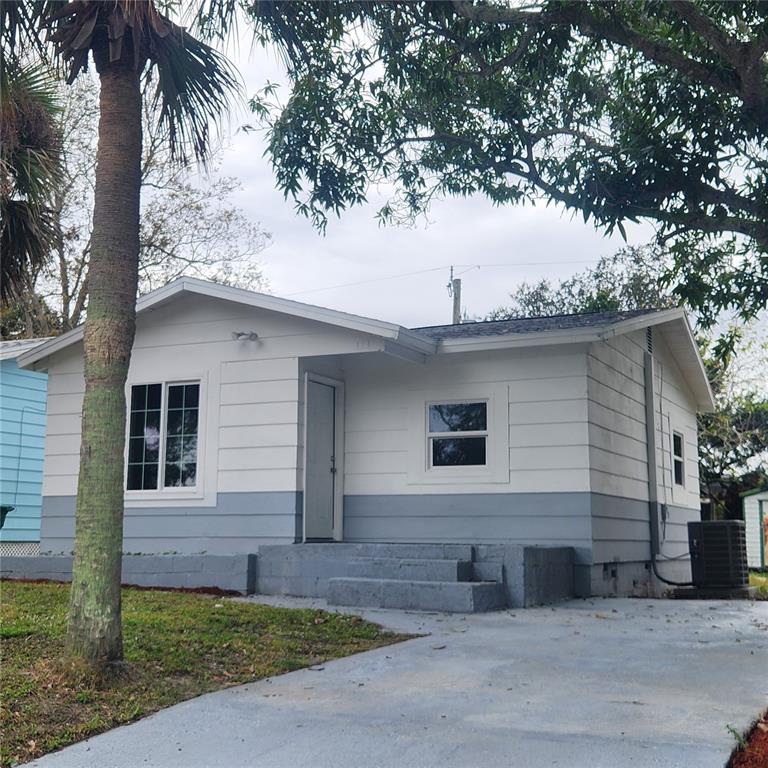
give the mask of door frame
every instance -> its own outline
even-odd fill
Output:
[[[307,370],[304,375],[303,430],[302,495],[302,541],[306,542],[306,527],[307,515],[306,511],[307,487],[307,444],[308,422],[308,394],[310,382],[323,384],[334,388],[334,462],[336,471],[334,481],[333,518],[332,540],[337,541],[343,541],[343,508],[344,486],[344,408],[345,398],[343,381],[312,372]]]

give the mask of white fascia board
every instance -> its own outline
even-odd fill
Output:
[[[685,311],[681,308],[677,307],[632,318],[609,325],[603,327],[600,333],[601,338],[608,338],[614,336],[621,335],[644,329],[648,327],[670,322],[679,319],[685,320]]]
[[[700,352],[686,315],[683,314],[679,322],[666,325],[661,329],[664,334],[670,333],[682,338],[684,353],[684,359],[678,360],[678,364],[683,368],[690,388],[696,399],[698,411],[706,413],[716,411],[714,396]]]
[[[585,343],[601,340],[600,328],[558,329],[550,331],[540,331],[529,333],[512,333],[494,336],[481,336],[468,338],[446,339],[440,341],[438,345],[438,353],[447,353],[485,351],[498,349],[515,348],[573,343]]]
[[[437,345],[433,340],[395,324],[259,293],[187,277],[183,277],[138,299],[137,304],[137,314],[152,310],[182,292],[197,294],[328,324],[394,341],[403,346],[424,354],[434,354]],[[26,367],[81,340],[84,332],[84,324],[19,357],[19,366]]]
[[[38,370],[33,364],[38,361],[51,355],[77,342],[82,339],[85,327],[81,325],[19,356],[17,360],[17,364],[20,368]],[[43,366],[40,370],[44,370]]]

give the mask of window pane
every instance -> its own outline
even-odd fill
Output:
[[[144,411],[140,411],[131,413],[130,422],[130,436],[138,436],[143,438],[145,417]]]
[[[166,444],[166,461],[170,463],[175,463],[181,461],[182,438],[178,437],[168,437]]]
[[[429,406],[429,432],[483,431],[487,429],[487,402],[473,403],[439,404]]]
[[[682,436],[677,433],[673,433],[673,452],[676,457],[682,457],[683,453],[683,447]]]
[[[158,463],[144,464],[143,483],[143,489],[157,489],[158,469]]]
[[[160,409],[161,405],[161,399],[162,385],[158,384],[154,384],[150,385],[147,385],[147,409]]]
[[[674,465],[674,476],[675,484],[683,486],[684,482],[684,475],[683,477],[684,467],[683,462],[675,458]]]
[[[147,388],[146,385],[132,386],[131,405],[131,411],[142,411],[146,409],[146,392]]]
[[[182,473],[181,484],[184,486],[195,486],[196,482],[196,464],[187,463],[182,466]]]
[[[126,486],[127,490],[144,490],[157,488],[157,463],[159,459],[160,437],[160,402],[162,387],[158,384],[133,386],[131,390],[131,410],[129,420],[128,468]]]
[[[174,410],[168,412],[167,421],[167,434],[170,436],[179,436],[182,434],[183,412],[182,410]]]
[[[199,408],[199,384],[190,384],[185,386],[185,400],[184,404],[186,408]]]
[[[143,438],[131,438],[129,441],[129,448],[128,459],[129,463],[137,463],[143,461],[144,447],[144,442]]]
[[[183,428],[185,436],[197,434],[198,414],[197,409],[191,410],[184,410],[184,423]]]
[[[155,463],[159,461],[159,434],[146,434],[144,443],[145,445],[144,455],[143,459],[145,463]]]
[[[196,462],[197,458],[197,436],[186,437],[186,435],[183,439],[183,446],[181,459],[185,462]]]
[[[168,487],[183,486],[193,488],[196,484],[197,445],[199,384],[186,384],[169,387],[169,402],[178,406],[167,413],[166,461],[164,485]]]
[[[184,407],[184,389],[183,385],[177,385],[175,386],[169,386],[168,391],[168,409],[179,409]]]
[[[433,438],[432,443],[432,466],[477,466],[486,464],[486,437],[473,437],[471,438]]]
[[[127,490],[142,490],[142,464],[128,464],[127,483]]]
[[[164,481],[165,487],[173,487],[181,485],[181,465],[177,463],[169,464],[171,463],[166,463],[165,468],[165,477]]]

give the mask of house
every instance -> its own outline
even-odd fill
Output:
[[[747,561],[749,568],[760,569],[768,568],[768,487],[753,490],[742,494],[743,514],[746,531]]]
[[[423,582],[440,581],[433,594],[459,594],[473,607],[496,604],[498,593],[482,584],[504,585],[508,602],[541,602],[548,596],[649,593],[659,588],[651,560],[666,579],[689,581],[686,522],[699,518],[696,412],[713,409],[711,390],[684,312],[678,309],[598,313],[407,329],[398,325],[184,277],[140,299],[127,395],[124,551],[147,558],[125,557],[124,578],[190,586],[240,568],[250,590],[326,595],[336,600],[435,607],[445,603],[415,596]],[[20,362],[27,370],[48,371],[49,387],[41,548],[45,552],[70,554],[73,544],[83,390],[82,327],[26,353]],[[149,577],[138,562],[162,570]],[[512,595],[523,582],[525,595]]]
[[[20,369],[17,364],[18,356],[44,343],[46,339],[0,341],[0,503],[5,515],[3,526],[0,530],[0,555],[32,555],[39,551],[41,500],[46,412],[46,374]]]

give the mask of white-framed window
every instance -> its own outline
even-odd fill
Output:
[[[674,486],[685,487],[685,475],[684,438],[683,434],[677,431],[672,431],[672,468]]]
[[[131,385],[128,420],[128,439],[126,485],[126,491],[155,491],[171,488],[195,489],[198,484],[198,439],[200,428],[200,380]]]
[[[488,400],[464,400],[462,401],[428,402],[426,418],[427,432],[427,448],[428,468],[437,469],[455,467],[486,467],[488,463],[488,441],[489,435]]]

